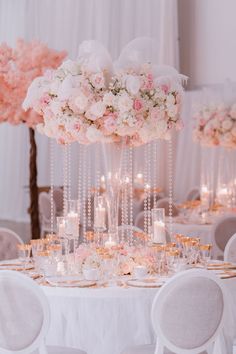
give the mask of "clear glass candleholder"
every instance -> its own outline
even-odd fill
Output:
[[[65,236],[66,219],[65,217],[64,217],[57,217],[57,234],[59,238],[64,238]]]
[[[151,214],[152,212],[152,242],[156,244],[165,244],[166,242],[166,238],[165,219],[165,209],[163,208],[154,208],[156,209],[152,209]]]
[[[95,196],[94,201],[94,230],[97,231],[101,231],[101,232],[106,230],[106,205],[105,198],[102,196]]]

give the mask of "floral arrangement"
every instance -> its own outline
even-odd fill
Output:
[[[80,57],[77,61],[67,60],[57,69],[46,72],[44,76],[39,77],[32,82],[23,105],[24,109],[32,109],[43,117],[43,122],[37,127],[41,132],[63,144],[70,143],[76,141],[83,144],[88,144],[100,141],[105,142],[117,142],[124,139],[128,145],[137,146],[159,138],[165,139],[169,137],[169,133],[172,128],[180,129],[181,125],[180,112],[183,91],[180,74],[154,75],[154,69],[151,64],[145,63],[138,67],[110,70],[97,67],[91,68],[86,57]]]
[[[196,119],[196,125],[193,132],[194,136],[194,140],[199,141],[202,145],[209,146],[220,146],[228,148],[236,148],[236,103],[230,106],[226,106],[222,104],[218,105],[206,105],[201,108],[197,113],[194,118]]]
[[[151,252],[150,248],[140,247],[132,247],[125,245],[120,244],[109,249],[104,249],[98,248],[92,244],[88,245],[82,244],[76,249],[76,260],[81,272],[85,268],[94,268],[98,269],[102,271],[104,257],[110,256],[113,260],[116,266],[116,271],[118,275],[125,275],[132,274],[134,267],[138,265],[142,265],[147,267],[149,273],[154,273],[155,271],[156,263],[155,258]]]
[[[30,127],[35,127],[35,125],[43,121],[43,118],[33,110],[24,111],[22,108],[22,103],[26,95],[28,87],[35,78],[43,74],[47,68],[57,68],[65,57],[66,53],[64,52],[58,52],[49,48],[44,44],[36,41],[26,42],[20,38],[17,42],[15,49],[10,48],[7,44],[3,43],[0,47],[0,118],[0,122],[8,122],[12,124],[26,123]]]

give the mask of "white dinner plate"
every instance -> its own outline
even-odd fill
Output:
[[[53,277],[46,277],[46,281],[51,285],[53,286],[64,287],[82,287],[80,288],[90,287],[96,285],[96,281],[82,280],[81,277],[75,276],[55,276]]]
[[[135,287],[152,288],[158,288],[165,284],[163,280],[159,280],[154,278],[147,278],[143,280],[133,279],[131,279],[126,282],[127,284],[127,285]]]

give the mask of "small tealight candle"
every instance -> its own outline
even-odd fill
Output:
[[[67,214],[66,232],[66,233],[74,236],[78,236],[79,234],[79,218],[78,213],[72,211]]]

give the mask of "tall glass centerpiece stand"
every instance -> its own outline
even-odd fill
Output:
[[[124,142],[118,143],[103,143],[102,146],[103,157],[105,173],[105,197],[107,206],[108,216],[108,238],[104,245],[107,247],[111,247],[115,245],[119,241],[118,230],[118,225],[119,205],[121,186],[121,177],[122,161],[124,149]]]
[[[106,229],[106,204],[104,196],[100,195],[95,195],[94,200],[94,226],[95,238],[95,242],[99,245],[102,243],[103,239],[103,233]]]
[[[205,147],[201,146],[201,185],[200,192],[201,200],[201,204],[203,211],[207,211],[210,210],[214,203],[215,194],[216,186],[215,188],[216,183],[215,164],[216,162],[217,148]]]

